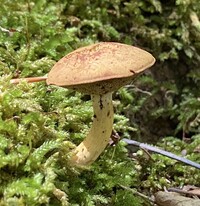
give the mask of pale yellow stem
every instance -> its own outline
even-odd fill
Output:
[[[113,116],[114,116],[113,112],[112,97],[112,93],[105,93],[107,94],[99,95],[93,95],[91,96],[93,103],[94,114],[93,123],[91,128],[86,138],[77,146],[73,152],[73,154],[71,160],[72,164],[83,166],[84,165],[89,165],[95,161],[104,150],[107,145],[108,145],[112,131],[113,125]]]

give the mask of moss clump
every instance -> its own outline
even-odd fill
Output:
[[[167,139],[160,146],[170,151],[180,154],[182,150],[187,149],[186,157],[198,162],[199,127],[199,38],[199,25],[200,5],[198,0],[190,1],[132,1],[128,2],[121,0],[90,1],[70,0],[65,2],[57,0],[48,0],[29,1],[19,0],[7,1],[3,0],[0,9],[2,18],[0,28],[0,176],[0,205],[119,205],[123,202],[124,206],[133,204],[144,205],[144,201],[119,186],[136,187],[141,192],[157,190],[170,185],[197,184],[193,181],[199,182],[199,172],[195,169],[188,169],[180,163],[176,163],[174,168],[174,161],[158,155],[153,155],[154,161],[146,161],[139,151],[137,156],[140,160],[132,162],[127,156],[127,150],[121,141],[116,147],[109,147],[94,165],[83,170],[69,166],[67,161],[69,153],[75,146],[82,141],[90,126],[92,115],[91,103],[88,97],[63,88],[47,87],[44,83],[30,84],[23,82],[18,85],[10,85],[9,80],[15,77],[38,76],[46,74],[55,62],[66,54],[79,47],[98,41],[117,41],[142,47],[153,53],[157,60],[156,69],[146,76],[142,76],[135,84],[114,94],[115,99],[114,103],[116,115],[114,129],[123,137],[132,137],[144,140],[155,141],[166,136],[172,136],[180,138],[193,138],[190,145],[173,138]]]
[[[1,170],[1,185],[0,192],[2,197],[1,204],[6,205],[14,204],[23,205],[30,204],[28,205],[56,204],[65,205],[68,201],[73,205],[79,204],[92,205],[107,203],[111,203],[116,193],[115,189],[121,182],[127,186],[132,185],[133,181],[137,175],[134,170],[134,164],[127,157],[127,152],[122,142],[115,147],[109,147],[108,149],[95,164],[83,171],[68,164],[68,156],[70,151],[75,147],[74,143],[79,143],[85,136],[89,128],[92,116],[92,108],[90,100],[83,100],[85,97],[78,93],[61,88],[49,87],[42,83],[36,84],[28,84],[24,81],[18,85],[11,85],[9,82],[10,76],[1,77],[1,106],[0,110],[1,118],[0,134]],[[119,115],[115,120],[116,124],[116,130],[126,133],[131,127],[126,126],[127,120]],[[60,192],[65,199],[59,199]]]

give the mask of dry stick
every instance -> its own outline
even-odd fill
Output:
[[[200,169],[200,164],[197,163],[187,159],[183,157],[178,156],[170,152],[165,151],[153,146],[151,146],[147,144],[142,143],[132,140],[131,140],[124,138],[125,139],[121,139],[129,145],[134,145],[139,147],[143,149],[144,149],[160,154],[171,158],[179,161],[194,167],[198,169]]]
[[[26,81],[29,83],[38,82],[42,81],[46,81],[47,77],[46,76],[42,76],[40,77],[35,77],[21,78],[12,79],[11,78],[10,83],[14,84],[18,84],[20,82],[25,80]]]

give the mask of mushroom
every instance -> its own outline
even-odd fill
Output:
[[[85,139],[74,149],[70,160],[72,164],[81,166],[85,165],[89,165],[95,161],[104,150],[108,144],[112,132],[114,115],[112,101],[112,92],[129,83],[139,74],[154,64],[155,60],[151,54],[139,48],[119,43],[109,42],[103,42],[80,48],[72,52],[65,56],[56,63],[48,74],[47,81],[47,85],[55,85],[71,89],[91,95],[91,99],[93,103],[94,114],[93,117],[93,122],[89,132]]]

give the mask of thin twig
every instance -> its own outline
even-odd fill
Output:
[[[126,190],[131,192],[135,195],[137,195],[141,197],[151,203],[155,203],[156,202],[152,199],[154,198],[151,198],[139,192],[135,189],[130,188],[120,184],[119,186]]]
[[[0,26],[0,30],[3,32],[10,33],[10,31],[9,30],[4,28]]]
[[[48,76],[43,76],[39,77],[34,77],[20,78],[12,79],[11,78],[10,83],[14,84],[18,84],[19,83],[23,80],[23,81],[27,81],[29,83],[39,82],[42,81],[46,81],[47,77]]]
[[[141,89],[137,87],[134,85],[126,85],[125,88],[127,88],[135,90],[137,92],[138,92],[149,95],[150,96],[152,96],[152,93]]]
[[[181,157],[170,152],[165,151],[153,146],[151,146],[147,144],[142,143],[132,140],[131,140],[124,138],[125,139],[121,139],[125,142],[130,145],[134,145],[156,153],[163,155],[168,157],[179,161],[189,165],[198,169],[200,169],[200,164],[197,163],[187,159],[183,157]]]
[[[11,36],[13,35],[13,32],[17,32],[15,31],[17,30],[13,29],[8,30],[10,29],[6,29],[0,26],[0,31],[5,32],[3,33],[8,33],[10,37]]]
[[[151,155],[147,149],[143,148],[141,148],[145,153],[148,157],[150,159],[153,161],[154,161]]]

